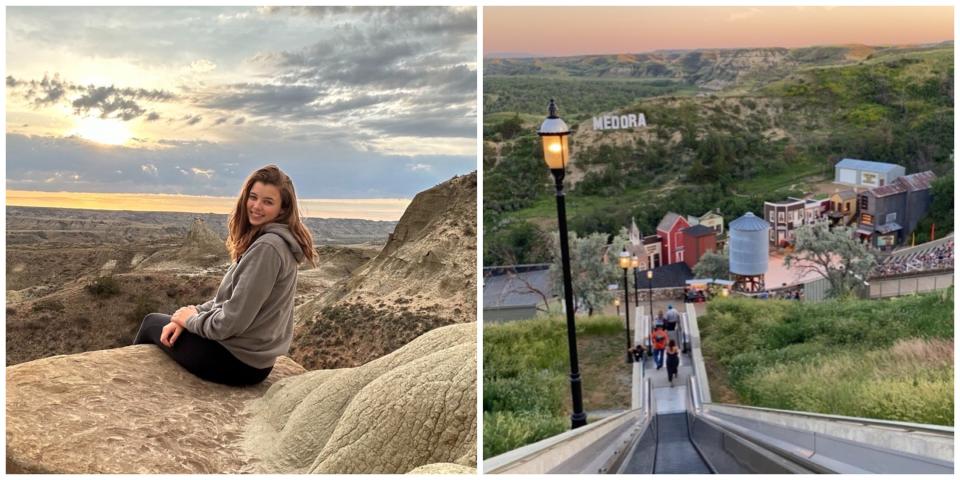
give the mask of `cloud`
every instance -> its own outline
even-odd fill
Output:
[[[197,105],[204,108],[234,111],[241,110],[258,116],[283,117],[290,116],[309,117],[315,114],[314,110],[309,105],[320,97],[322,92],[318,88],[300,85],[283,85],[256,83],[238,83],[209,90],[197,95],[194,99]]]
[[[190,169],[194,175],[202,175],[208,178],[211,178],[215,172],[211,169],[202,169],[195,167],[194,167]]]
[[[407,168],[412,171],[416,172],[417,171],[431,171],[432,167],[427,164],[418,163],[414,164],[407,164],[406,167]]]
[[[412,198],[415,194],[450,178],[476,169],[476,156],[439,154],[433,147],[427,155],[403,156],[353,149],[344,144],[289,141],[281,138],[245,142],[219,143],[196,141],[164,141],[166,148],[154,150],[96,145],[76,139],[9,133],[7,137],[7,159],[6,180],[8,189],[55,191],[120,192],[174,193],[200,195],[234,196],[249,173],[267,164],[276,163],[294,180],[299,195],[304,198]],[[79,175],[79,183],[69,176]]]
[[[369,95],[361,94],[345,100],[336,100],[329,102],[320,104],[316,106],[316,113],[321,114],[328,114],[354,110],[361,109],[390,101],[396,98],[394,95]]]
[[[476,9],[472,7],[427,7],[387,6],[375,7],[353,6],[348,7],[336,6],[311,6],[289,7],[274,6],[262,9],[263,12],[271,14],[283,14],[314,17],[321,21],[328,21],[336,17],[345,17],[362,20],[374,24],[395,26],[397,30],[419,33],[461,35],[466,36],[475,35],[477,27]]]
[[[135,100],[162,101],[168,101],[174,98],[173,94],[160,90],[153,90],[126,88],[117,88],[113,86],[106,87],[90,85],[86,88],[86,92],[71,103],[77,115],[99,109],[101,118],[117,118],[127,121],[140,116],[147,112]]]
[[[208,60],[204,59],[193,61],[190,65],[190,70],[195,73],[204,73],[209,72],[217,68],[216,64]]]
[[[464,140],[475,138],[477,107],[476,8],[418,7],[235,7],[221,8],[62,9],[43,16],[28,8],[15,9],[9,35],[17,49],[18,67],[9,69],[8,88],[21,95],[34,88],[29,100],[71,106],[74,114],[157,122],[145,133],[144,147],[170,146],[154,135],[167,135],[166,140],[203,139],[223,143],[286,140],[305,146],[366,149],[369,153],[419,155],[429,151],[419,146],[415,151],[383,150],[384,145],[413,145],[420,139],[431,148],[447,139],[458,148],[437,150],[453,155],[463,154]],[[17,74],[24,64],[37,71],[21,53],[34,48],[52,51],[59,38],[65,43],[61,50],[70,56],[131,65],[131,71],[156,72],[163,89],[131,88],[143,85],[87,86],[55,76],[31,83]],[[109,10],[116,29],[90,28]],[[180,165],[207,169],[212,166],[180,159]],[[169,165],[154,162],[161,172],[178,172]],[[129,173],[139,174],[141,161]],[[25,113],[12,121],[26,121]],[[402,170],[409,157],[396,166]]]
[[[58,73],[51,77],[46,75],[40,80],[18,80],[11,76],[6,77],[7,87],[23,90],[23,97],[37,107],[54,104],[67,99],[68,92],[81,94],[70,102],[76,115],[88,114],[92,111],[98,111],[100,118],[116,118],[128,121],[147,113],[136,101],[168,102],[177,98],[172,93],[161,90],[151,90],[140,88],[118,88],[114,86],[99,86],[91,85],[83,86],[61,79]]]
[[[64,97],[69,90],[74,90],[75,86],[61,80],[59,74],[55,74],[52,78],[45,74],[42,80],[18,80],[11,76],[7,76],[6,81],[7,87],[14,89],[19,89],[24,90],[23,97],[37,107],[43,106],[55,103]]]

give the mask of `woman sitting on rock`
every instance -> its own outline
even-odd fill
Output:
[[[205,380],[230,385],[249,385],[261,382],[269,375],[277,357],[287,353],[293,337],[293,313],[298,264],[306,260],[315,265],[316,255],[311,234],[301,220],[293,183],[277,166],[269,165],[256,171],[247,178],[229,219],[227,245],[233,263],[226,272],[214,299],[198,306],[184,306],[171,315],[152,313],[144,318],[133,344],[154,343],[188,371]]]

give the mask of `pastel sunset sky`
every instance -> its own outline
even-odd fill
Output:
[[[484,56],[567,56],[589,54],[634,53],[664,49],[736,48],[747,47],[798,47],[820,45],[863,44],[872,46],[935,43],[953,39],[953,7],[782,7],[743,6],[735,7],[484,7]]]

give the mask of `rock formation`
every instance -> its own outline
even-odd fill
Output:
[[[330,473],[404,473],[424,464],[447,463],[475,466],[476,446],[476,323],[454,325],[430,331],[397,351],[357,368],[314,371],[279,382],[261,399],[252,405],[253,418],[247,431],[246,450],[259,458],[256,470],[263,472]]]
[[[45,358],[7,368],[6,386],[7,404],[6,417],[7,473],[225,473],[242,471],[249,461],[237,447],[247,415],[243,413],[247,403],[260,396],[279,379],[304,372],[303,368],[282,356],[268,379],[257,387],[237,388],[205,382],[180,367],[155,346],[137,345],[121,348]]]
[[[203,263],[216,263],[222,261],[228,260],[228,252],[223,239],[206,225],[202,218],[197,217],[194,221],[183,245],[177,252],[177,257],[183,261]]]
[[[476,465],[476,324],[471,322],[433,330],[393,353],[357,368],[306,372],[298,365],[283,356],[264,385],[237,389],[202,381],[182,369],[154,346],[143,345],[42,359],[7,368],[7,473],[15,473],[395,473],[461,473]]]
[[[477,178],[474,172],[450,180],[417,195],[404,213],[383,249],[371,260],[350,277],[319,298],[304,303],[297,310],[298,326],[291,356],[307,368],[330,368],[356,366],[393,351],[426,331],[449,324],[475,321],[476,303],[476,208]]]

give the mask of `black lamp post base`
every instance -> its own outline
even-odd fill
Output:
[[[583,411],[578,413],[571,414],[572,429],[575,429],[587,425],[586,419],[586,415]]]

